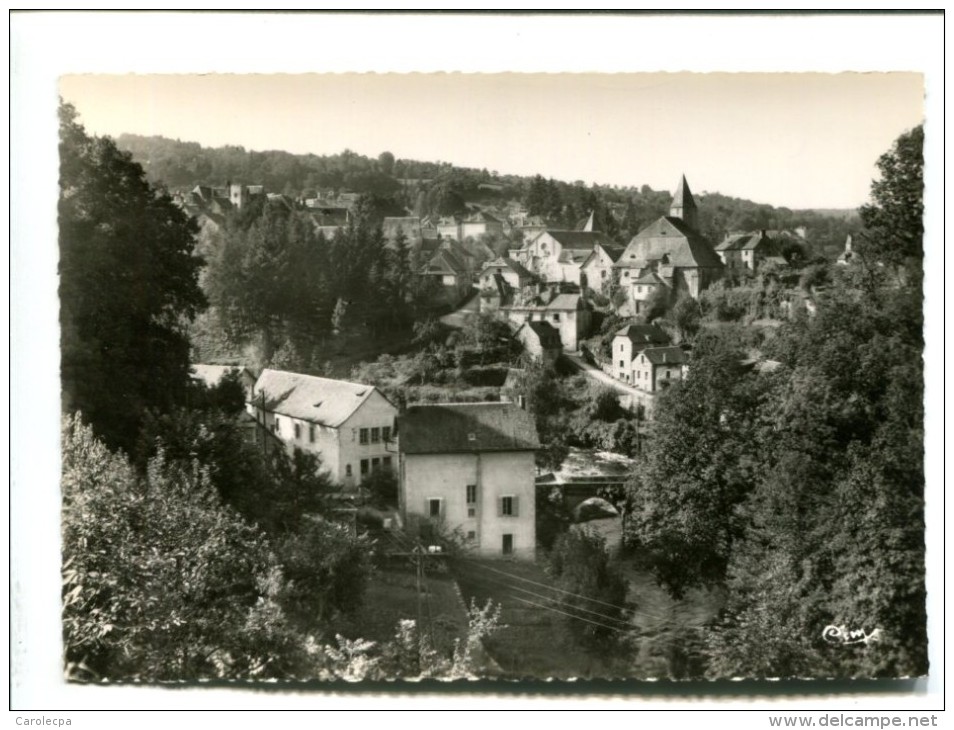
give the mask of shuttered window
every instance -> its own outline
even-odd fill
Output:
[[[519,498],[515,496],[511,496],[507,495],[498,499],[498,516],[519,516]]]

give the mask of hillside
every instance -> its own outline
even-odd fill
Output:
[[[221,185],[228,181],[262,185],[270,192],[280,192],[295,198],[314,198],[321,192],[371,194],[390,201],[414,215],[452,215],[483,207],[507,218],[519,211],[545,217],[551,226],[574,229],[594,211],[597,228],[624,244],[641,228],[668,210],[671,190],[657,191],[647,186],[585,186],[580,180],[572,183],[454,166],[450,163],[397,159],[387,151],[372,159],[347,150],[335,155],[296,155],[279,150],[253,151],[234,146],[207,148],[196,143],[126,134],[120,136],[116,143],[144,167],[150,179],[171,189],[191,188],[196,185]],[[696,196],[702,233],[716,243],[729,232],[761,229],[792,230],[804,228],[806,255],[834,259],[841,251],[847,234],[858,231],[857,211],[836,209],[796,210],[762,204],[717,193]],[[691,180],[692,171],[673,170],[673,183],[683,171]]]

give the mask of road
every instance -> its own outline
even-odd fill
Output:
[[[586,362],[579,353],[563,352],[563,358],[577,370],[604,386],[611,388],[620,394],[620,405],[624,408],[635,412],[638,406],[642,404],[646,419],[651,419],[654,400],[653,395],[622,382],[607,374],[599,368]]]

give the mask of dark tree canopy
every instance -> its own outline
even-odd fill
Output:
[[[129,448],[134,444],[144,411],[151,408],[167,411],[183,398],[189,382],[189,343],[183,325],[206,306],[197,282],[201,261],[194,253],[196,225],[163,191],[147,183],[143,170],[109,138],[91,138],[77,121],[74,107],[65,104],[60,107],[60,188],[59,215],[61,331],[63,410],[80,411],[109,446]]]
[[[923,126],[919,126],[897,138],[891,150],[879,158],[877,165],[882,177],[872,183],[871,194],[872,204],[862,207],[861,217],[866,230],[858,248],[866,257],[895,266],[904,265],[908,260],[921,258],[923,242]]]

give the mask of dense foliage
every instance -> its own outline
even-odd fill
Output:
[[[147,183],[142,168],[108,138],[91,138],[76,120],[75,109],[65,104],[60,107],[60,196],[59,205],[61,368],[64,408],[68,411],[81,410],[98,435],[112,447],[132,448],[145,412],[149,409],[169,410],[182,403],[189,380],[189,342],[183,325],[206,305],[197,281],[202,261],[194,255],[196,224],[160,189]]]
[[[647,558],[659,581],[677,596],[692,586],[722,584],[729,590],[725,611],[708,636],[709,671],[712,676],[894,676],[923,674],[927,668],[924,563],[922,300],[918,277],[892,277],[888,269],[862,264],[828,271],[826,289],[818,291],[815,315],[800,313],[763,344],[764,353],[782,364],[771,374],[741,366],[747,353],[731,329],[716,328],[697,338],[689,377],[659,397],[655,435],[646,465],[630,484],[627,540]],[[828,625],[877,634],[877,641],[847,645],[828,643],[822,633]],[[895,237],[920,244],[920,221]],[[875,193],[900,183],[889,174]]]

